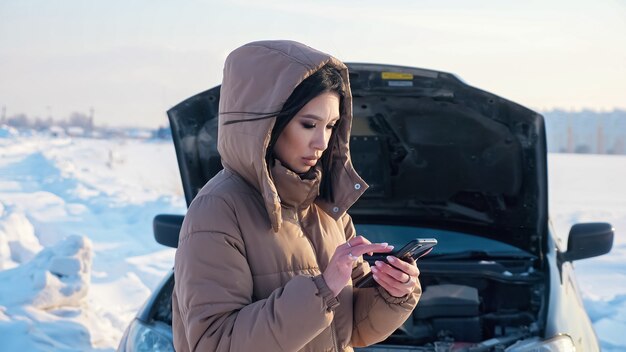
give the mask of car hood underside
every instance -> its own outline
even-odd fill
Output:
[[[414,68],[371,64],[348,64],[353,96],[353,122],[351,140],[351,154],[354,166],[371,187],[349,212],[372,222],[397,223],[412,223],[468,232],[502,241],[536,254],[541,251],[547,220],[547,187],[545,129],[542,116],[522,106],[492,94],[467,85],[451,74]],[[221,167],[216,145],[219,86],[188,99],[168,111],[186,196],[188,204],[198,191]]]

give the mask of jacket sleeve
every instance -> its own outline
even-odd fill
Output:
[[[296,276],[283,287],[275,290],[267,299],[254,300],[252,274],[246,258],[245,249],[233,209],[221,198],[206,195],[195,200],[189,210],[182,228],[175,260],[175,289],[180,318],[188,345],[181,349],[193,351],[297,351],[331,324],[334,314],[331,303],[333,296],[321,277]]]
[[[409,318],[421,295],[421,286],[417,287],[412,294],[401,297],[394,297],[381,287],[371,288],[353,288],[354,305],[353,320],[353,328],[351,340],[352,346],[357,347],[368,346],[382,341],[388,337]],[[360,259],[353,270],[352,281],[355,282],[371,271],[368,263]],[[347,240],[354,237],[356,233],[351,217],[347,213],[343,218],[344,228]]]

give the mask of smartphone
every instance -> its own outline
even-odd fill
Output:
[[[437,244],[437,240],[433,238],[418,238],[409,242],[399,250],[388,254],[410,263],[412,260],[416,260],[428,254],[433,248]],[[353,285],[356,287],[363,288],[377,285],[376,281],[374,280],[372,272],[370,272]],[[386,258],[382,260],[386,263],[388,263]]]

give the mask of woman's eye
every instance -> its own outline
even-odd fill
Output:
[[[327,129],[333,129],[337,126],[333,124],[334,125],[329,125],[328,124]]]
[[[307,123],[302,123],[302,126],[306,129],[312,129],[316,127],[316,125],[315,124]]]

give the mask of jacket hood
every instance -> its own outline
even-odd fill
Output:
[[[273,229],[277,232],[282,222],[280,200],[276,186],[271,177],[265,157],[276,117],[258,118],[280,111],[289,96],[302,81],[325,65],[329,63],[339,70],[345,83],[346,96],[341,117],[344,121],[338,131],[338,143],[331,168],[333,175],[334,204],[317,198],[316,203],[326,212],[334,218],[339,219],[367,188],[366,184],[355,171],[350,160],[349,139],[352,120],[352,95],[350,91],[348,69],[340,60],[298,42],[282,41],[259,41],[246,44],[231,52],[225,62],[219,102],[218,139],[217,145],[223,166],[235,172],[243,178],[262,195]],[[239,122],[229,124],[230,120]]]

